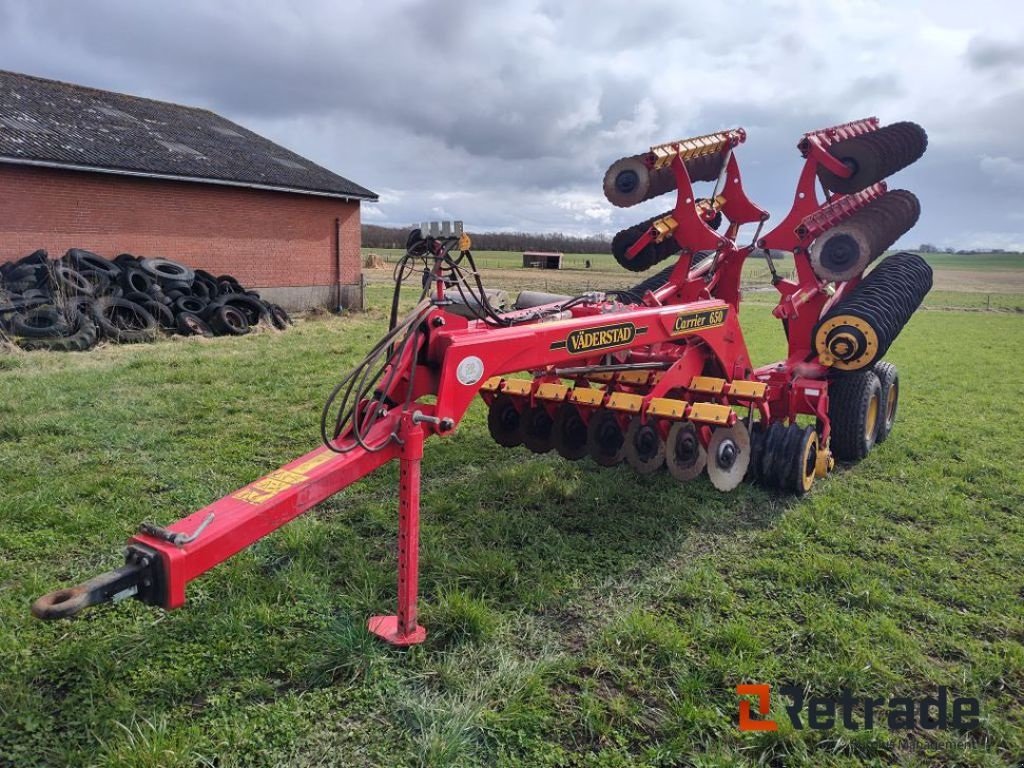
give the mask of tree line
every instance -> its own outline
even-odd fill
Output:
[[[584,254],[599,253],[610,253],[611,249],[610,239],[601,235],[587,236],[576,236],[559,233],[487,232],[481,233],[470,231],[474,250],[517,251],[547,251]],[[402,228],[363,224],[362,229],[362,246],[367,248],[400,249],[404,248],[408,234],[413,227]]]

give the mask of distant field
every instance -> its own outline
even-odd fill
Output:
[[[934,269],[935,287],[925,300],[925,306],[934,308],[979,309],[1024,311],[1024,255],[1000,254],[959,255],[949,254],[922,254]],[[520,252],[480,251],[473,254],[487,287],[516,292],[526,289],[566,293],[631,287],[650,273],[634,274],[622,269],[609,254],[566,255],[563,270],[523,269]],[[745,266],[743,282],[747,300],[758,302],[774,302],[778,294],[771,288],[769,271],[763,259],[749,259]],[[390,284],[392,271],[390,266],[383,269],[363,269],[369,284]],[[375,253],[393,262],[401,256],[402,250],[363,249],[363,254]],[[792,259],[780,259],[776,264],[779,273],[788,279],[794,275]],[[587,259],[591,262],[591,269],[584,268]]]

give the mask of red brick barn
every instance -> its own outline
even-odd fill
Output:
[[[360,203],[378,199],[372,192],[208,110],[194,108],[0,71],[0,262],[17,259],[40,247],[57,257],[70,247],[84,248],[108,257],[124,252],[142,256],[171,258],[216,274],[230,273],[271,300],[293,309],[321,305],[361,306],[362,298],[360,267]]]

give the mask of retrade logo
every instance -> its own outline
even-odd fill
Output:
[[[876,698],[857,698],[848,690],[843,689],[838,697],[807,696],[805,687],[796,685],[779,687],[780,694],[789,700],[783,707],[794,730],[828,730],[840,725],[848,730],[871,729],[882,726],[894,731],[917,729],[971,731],[979,728],[980,704],[978,699],[969,697],[950,697],[945,687],[938,687],[937,695],[916,699],[908,697]],[[740,698],[738,724],[739,731],[777,731],[779,726],[776,721],[767,717],[771,709],[771,687],[766,684],[739,684],[735,690],[740,697],[755,697],[757,716],[752,713],[752,701],[745,698]]]

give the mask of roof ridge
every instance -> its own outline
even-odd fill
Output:
[[[167,100],[151,98],[93,86],[79,84],[61,80],[7,70],[0,69],[0,77],[11,76],[46,84],[55,85],[79,91],[84,91],[99,95],[112,95],[135,101],[154,103],[197,112],[204,112],[225,120],[222,116],[208,108],[189,105]]]

